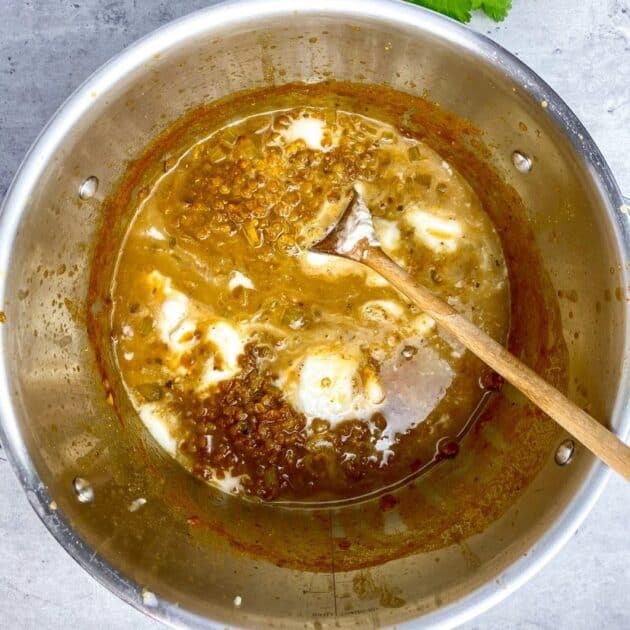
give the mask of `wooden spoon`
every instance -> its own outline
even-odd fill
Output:
[[[375,234],[369,209],[357,191],[353,191],[350,201],[344,212],[327,229],[325,235],[310,249],[317,252],[336,255],[359,262],[377,272],[479,358],[513,385],[542,410],[604,462],[630,481],[630,448],[614,434],[544,380],[501,345],[421,284],[384,253]]]

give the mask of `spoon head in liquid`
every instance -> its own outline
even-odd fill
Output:
[[[310,250],[316,252],[336,255],[360,261],[363,253],[367,247],[379,248],[380,244],[375,232],[370,211],[356,186],[348,193],[345,207],[342,203],[343,210],[332,216],[327,213],[320,215],[319,221],[307,230],[305,237],[311,240]]]

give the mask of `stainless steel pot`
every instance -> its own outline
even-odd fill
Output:
[[[222,4],[178,20],[133,45],[94,74],[58,111],[28,154],[7,195],[0,220],[0,305],[7,317],[0,330],[0,394],[2,417],[0,439],[33,507],[54,536],[89,573],[123,599],[152,616],[175,625],[210,627],[213,620],[223,624],[282,627],[405,624],[422,617],[423,626],[453,626],[482,612],[524,583],[562,547],[588,513],[607,480],[608,471],[578,446],[569,467],[553,456],[517,504],[485,531],[458,545],[436,552],[414,555],[361,571],[316,573],[288,569],[253,559],[212,532],[215,542],[207,549],[190,536],[181,502],[173,509],[177,486],[195,510],[204,500],[221,510],[221,498],[209,498],[191,488],[192,480],[133,431],[122,432],[113,411],[102,403],[103,395],[88,343],[83,315],[92,245],[100,217],[100,204],[124,170],[125,161],[137,155],[150,138],[195,104],[272,81],[364,80],[415,93],[425,91],[445,108],[473,121],[493,150],[490,160],[525,201],[546,268],[556,288],[579,300],[560,300],[570,356],[570,396],[587,395],[591,410],[624,437],[630,425],[628,364],[628,306],[630,227],[628,209],[600,152],[572,112],[538,76],[491,41],[433,13],[389,0],[321,0],[296,7],[283,0],[252,0]],[[530,172],[512,155],[515,150],[534,158]]]

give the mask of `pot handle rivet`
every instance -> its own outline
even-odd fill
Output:
[[[98,189],[99,183],[99,179],[93,175],[86,178],[82,183],[79,188],[79,198],[82,200],[87,200],[93,197],[96,193]]]
[[[151,591],[145,588],[141,591],[142,602],[145,606],[150,608],[154,608],[158,606],[158,600],[156,595]]]
[[[94,491],[92,485],[88,481],[81,477],[77,477],[73,480],[72,484],[74,491],[79,502],[84,503],[91,503],[94,499]]]
[[[555,456],[555,461],[558,466],[563,466],[569,463],[572,459],[574,455],[575,451],[575,442],[571,439],[567,439],[560,444],[556,451]]]
[[[519,172],[523,173],[527,173],[531,171],[533,166],[532,159],[527,155],[521,151],[515,150],[511,156],[512,162],[514,166]]]

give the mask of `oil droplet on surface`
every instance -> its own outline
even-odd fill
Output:
[[[129,506],[128,510],[131,512],[135,512],[138,510],[147,503],[146,499],[142,497],[139,498],[134,500]]]

